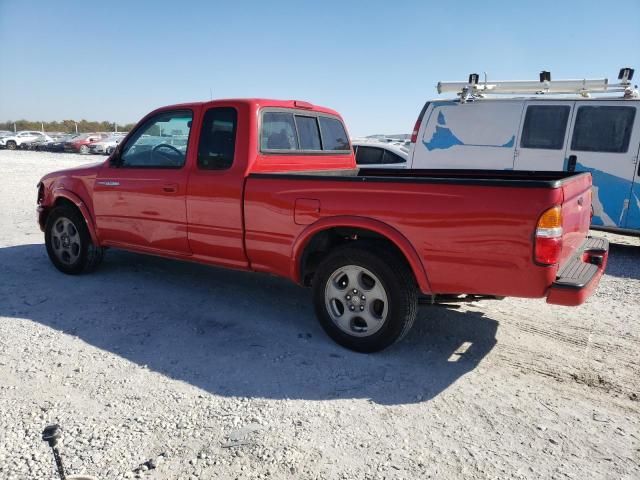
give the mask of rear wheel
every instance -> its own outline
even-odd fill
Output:
[[[81,145],[79,149],[79,153],[82,154],[88,154],[89,152],[89,147],[86,145]]]
[[[417,312],[417,289],[411,272],[402,259],[395,255],[385,251],[371,251],[348,246],[337,249],[324,260],[315,273],[313,281],[315,311],[322,326],[332,339],[341,345],[352,350],[366,353],[379,351],[402,339],[413,325]]]
[[[45,230],[45,242],[49,258],[57,269],[68,274],[77,274],[94,270],[103,259],[103,249],[93,244],[84,219],[78,210],[73,207],[65,205],[53,209],[47,219]]]

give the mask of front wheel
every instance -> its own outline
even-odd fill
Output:
[[[396,255],[385,252],[365,250],[347,245],[332,252],[320,265],[315,273],[313,281],[313,293],[315,310],[320,323],[328,335],[339,344],[351,350],[366,353],[379,351],[402,339],[412,327],[417,314],[417,289],[411,272],[403,260]]]
[[[81,145],[79,149],[79,153],[84,155],[89,153],[89,147],[86,145]]]
[[[9,150],[16,150],[17,146],[16,142],[14,141],[8,141],[6,144],[6,148]]]
[[[103,259],[103,248],[93,244],[84,219],[78,210],[73,207],[65,205],[53,209],[47,219],[45,230],[45,242],[48,255],[51,261],[58,270],[68,274],[77,274],[90,271],[96,268]]]

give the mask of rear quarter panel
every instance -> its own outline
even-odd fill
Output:
[[[533,240],[537,219],[545,209],[562,202],[562,189],[498,187],[457,184],[439,184],[411,182],[371,182],[358,179],[287,179],[262,177],[248,177],[245,192],[246,249],[254,269],[290,276],[294,244],[305,245],[298,239],[309,225],[297,225],[294,220],[294,206],[297,199],[318,200],[317,218],[330,225],[327,219],[344,216],[353,216],[382,222],[397,231],[411,243],[423,264],[431,287],[426,293],[469,293],[529,297],[542,297],[555,277],[557,266],[545,267],[533,264]]]
[[[591,173],[586,173],[574,177],[568,182],[562,186],[563,199],[562,204],[563,244],[560,260],[560,264],[562,264],[575,254],[575,253],[582,245],[588,233],[591,220],[592,190],[591,188],[592,182]]]

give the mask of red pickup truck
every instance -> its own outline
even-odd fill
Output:
[[[415,320],[419,297],[432,301],[512,296],[546,299],[549,303],[574,306],[584,302],[596,287],[607,263],[608,241],[588,236],[591,207],[590,173],[493,171],[358,170],[342,119],[336,111],[299,101],[243,99],[183,104],[160,108],[145,117],[104,163],[51,173],[38,184],[38,212],[49,258],[60,271],[74,275],[91,270],[99,264],[107,247],[283,276],[312,289],[316,313],[325,331],[341,345],[364,353],[381,350],[404,336]]]

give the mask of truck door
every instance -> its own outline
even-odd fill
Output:
[[[186,167],[187,147],[193,115],[192,110],[163,111],[146,120],[123,145],[114,164],[107,164],[99,172],[96,179],[93,198],[98,234],[102,240],[110,244],[128,246],[166,252],[189,254],[189,248],[187,239],[186,208],[185,202],[188,172]]]
[[[188,236],[193,255],[220,265],[245,269],[249,265],[244,251],[243,206],[244,170],[245,164],[237,160],[241,156],[247,156],[247,141],[238,143],[236,137],[247,139],[250,134],[248,126],[238,123],[238,110],[233,106],[221,106],[207,109],[204,113],[198,141],[197,160],[190,173],[187,198]]]
[[[630,206],[630,198],[634,177],[640,140],[640,128],[634,128],[634,123],[639,123],[636,102],[616,101],[590,101],[576,102],[576,108],[571,135],[571,140],[567,150],[565,170],[572,171],[588,171],[592,173],[593,181],[593,225],[623,228],[627,225],[627,216]]]
[[[564,167],[565,152],[568,140],[568,127],[571,123],[575,101],[548,101],[530,101],[525,103],[524,120],[520,129],[515,157],[514,168],[518,170],[563,171]]]

